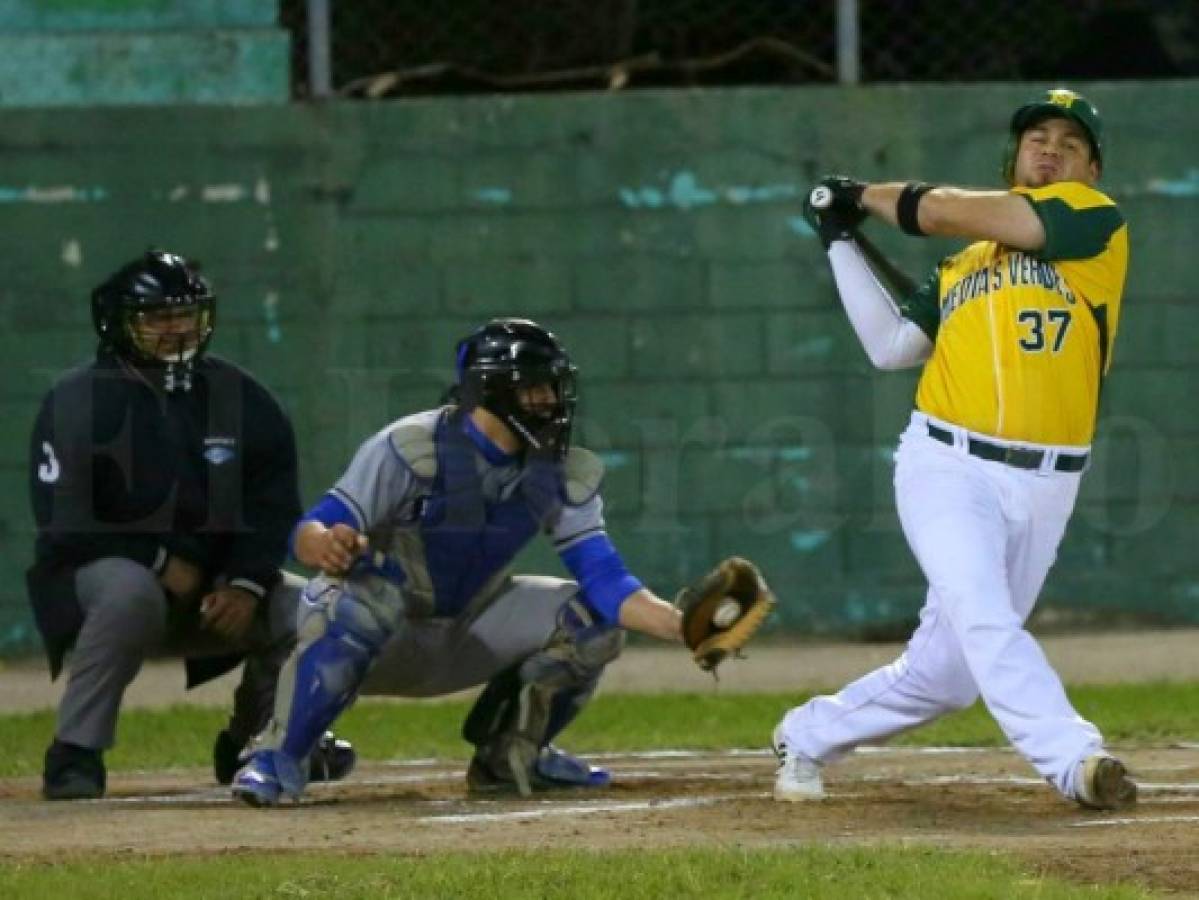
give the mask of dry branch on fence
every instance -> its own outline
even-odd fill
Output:
[[[357,78],[338,89],[338,95],[377,99],[398,93],[415,84],[425,84],[453,77],[488,87],[506,90],[555,87],[572,84],[600,84],[611,90],[619,90],[629,85],[636,75],[677,74],[691,76],[718,70],[754,57],[764,57],[782,60],[823,78],[831,78],[836,74],[833,66],[783,40],[772,37],[759,37],[745,42],[728,51],[711,56],[691,59],[665,60],[655,52],[597,65],[542,72],[506,75],[493,73],[452,62],[431,63]]]

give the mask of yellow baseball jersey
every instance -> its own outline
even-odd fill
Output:
[[[989,241],[977,242],[941,262],[928,282],[902,304],[904,315],[919,325],[934,342],[934,350],[923,370],[915,398],[918,410],[969,430],[1009,440],[1050,445],[1087,446],[1093,438],[1101,382],[1110,366],[1128,260],[1127,225],[1111,198],[1079,182],[1062,182],[1035,189],[1014,188],[1028,199],[1045,227],[1046,245],[1038,252],[1023,252]]]

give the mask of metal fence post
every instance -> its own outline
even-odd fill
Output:
[[[838,82],[843,85],[857,85],[860,81],[860,38],[858,0],[836,0],[836,58]]]
[[[315,99],[328,98],[332,94],[330,37],[330,9],[332,0],[307,0],[308,73],[310,96]]]

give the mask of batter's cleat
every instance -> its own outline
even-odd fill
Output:
[[[1138,788],[1129,776],[1126,768],[1120,760],[1104,752],[1098,752],[1086,758],[1081,767],[1077,789],[1076,799],[1079,804],[1090,809],[1111,810],[1126,808],[1136,804]]]
[[[336,737],[332,732],[325,732],[309,760],[309,781],[315,782],[340,780],[350,774],[356,763],[357,755],[349,742]],[[223,730],[217,736],[213,749],[213,762],[214,774],[218,783],[225,785],[231,784],[237,772],[245,763],[243,746],[237,742],[227,730]]]
[[[46,800],[67,800],[98,799],[104,796],[106,785],[106,773],[101,751],[58,741],[56,738],[45,752],[42,795]]]
[[[515,793],[528,796],[536,792],[560,790],[602,788],[611,785],[611,774],[603,768],[593,766],[551,745],[542,749],[530,770],[514,774],[511,767],[489,762],[483,753],[477,752],[472,758],[466,773],[468,790],[473,793]]]
[[[773,796],[776,801],[787,802],[800,802],[824,799],[826,795],[824,789],[820,766],[817,762],[789,748],[783,736],[781,723],[774,730],[772,738],[772,748],[778,760]]]

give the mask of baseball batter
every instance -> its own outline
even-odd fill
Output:
[[[1070,90],[1052,90],[1013,113],[1004,170],[1008,191],[976,191],[914,183],[865,184],[843,177],[826,178],[809,199],[807,214],[824,242],[842,303],[873,364],[885,370],[923,365],[913,413],[896,451],[895,496],[904,534],[930,585],[917,629],[900,658],[852,683],[835,695],[818,697],[786,714],[773,733],[780,764],[773,795],[784,802],[823,797],[821,768],[865,742],[877,742],[982,699],[1012,744],[1061,794],[1091,808],[1115,808],[1134,803],[1137,791],[1123,764],[1105,750],[1099,730],[1075,711],[1038,644],[1024,626],[1057,552],[1089,457],[1101,385],[1110,365],[1128,259],[1127,227],[1113,200],[1095,188],[1102,168],[1103,138],[1100,118],[1090,102]],[[856,241],[856,225],[871,214],[909,234],[969,238],[973,243],[940,263],[925,285],[896,302],[878,280]]]

